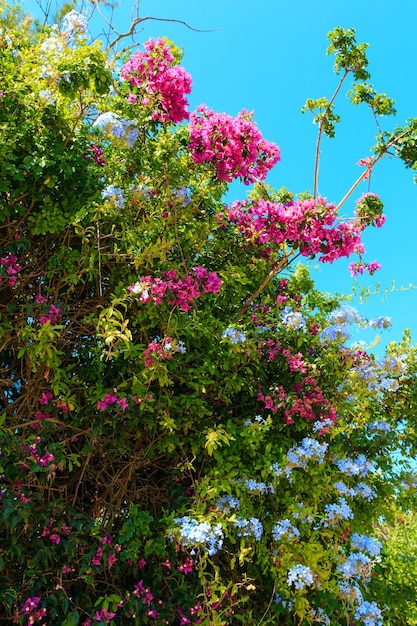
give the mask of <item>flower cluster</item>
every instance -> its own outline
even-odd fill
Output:
[[[363,603],[356,608],[355,615],[355,619],[357,619],[365,624],[365,626],[382,626],[383,624],[381,611],[375,602],[364,601]]]
[[[382,546],[381,542],[369,536],[363,535],[357,533],[353,533],[351,539],[351,544],[352,548],[359,550],[364,550],[372,556],[377,556],[381,553]]]
[[[5,268],[5,273],[8,277],[7,281],[10,287],[15,287],[17,280],[17,274],[22,270],[22,266],[17,263],[18,257],[12,253],[8,253],[5,257],[0,257],[0,267]],[[0,273],[0,284],[4,278]]]
[[[200,105],[195,112],[191,114],[190,127],[190,148],[194,162],[210,164],[214,166],[217,176],[222,180],[230,182],[235,178],[242,178],[244,183],[248,184],[265,178],[268,172],[280,159],[280,152],[278,146],[265,140],[258,129],[249,112],[243,111],[236,117],[216,113],[204,105]]]
[[[252,517],[248,519],[244,519],[239,516],[232,524],[241,530],[236,534],[240,537],[254,536],[257,541],[260,540],[263,533],[263,526],[258,518]]]
[[[242,331],[238,331],[238,330],[232,327],[228,327],[224,332],[223,330],[222,337],[223,339],[227,339],[233,344],[242,343],[246,341],[246,336]]]
[[[353,513],[351,509],[347,504],[345,498],[340,498],[338,504],[333,504],[325,505],[324,510],[326,517],[323,522],[323,526],[327,527],[335,525],[344,520],[353,519]]]
[[[43,537],[48,537],[51,542],[57,545],[61,542],[61,535],[66,536],[70,534],[71,530],[71,526],[63,524],[59,526],[53,526],[56,520],[53,518],[51,518],[48,524],[44,526],[43,530],[40,536]]]
[[[380,316],[378,317],[370,320],[368,323],[369,328],[375,328],[373,329],[383,328],[385,329],[390,327],[392,322],[391,323],[391,318],[386,316]]]
[[[266,253],[270,253],[285,242],[298,249],[303,256],[319,256],[319,262],[331,262],[342,257],[347,257],[354,253],[360,254],[364,252],[364,247],[361,241],[361,234],[365,226],[358,217],[346,222],[337,222],[337,206],[327,203],[326,199],[319,197],[314,199],[289,201],[284,203],[268,201],[262,199],[243,201],[236,201],[219,216],[223,223],[234,225],[244,238],[244,245],[258,245],[266,247]]]
[[[51,304],[48,309],[48,314],[40,316],[38,320],[40,324],[44,325],[49,322],[52,325],[56,324],[58,320],[62,317],[61,307]]]
[[[55,458],[53,454],[46,450],[42,456],[38,450],[38,446],[41,442],[40,437],[37,437],[34,443],[26,445],[22,447],[23,452],[27,453],[29,457],[33,459],[37,465],[41,467],[45,467],[49,465]]]
[[[371,276],[378,270],[382,267],[377,261],[374,261],[367,263],[360,260],[359,261],[353,262],[349,264],[348,269],[352,277],[359,275],[363,275],[366,270]]]
[[[228,515],[232,510],[238,510],[240,507],[240,503],[239,499],[234,496],[230,495],[225,495],[218,499],[215,505],[218,509]]]
[[[368,389],[374,391],[382,393],[387,392],[395,392],[399,386],[399,380],[406,370],[406,365],[401,357],[387,356],[377,360],[366,358],[359,360],[355,365],[354,370],[366,383]]]
[[[335,463],[341,472],[349,476],[364,476],[373,471],[374,467],[372,463],[366,459],[365,455],[360,454],[354,459],[348,458],[340,459],[336,460]]]
[[[161,304],[165,295],[168,295],[168,304],[171,306],[176,306],[185,311],[189,310],[194,300],[201,296],[201,288],[204,293],[218,293],[222,284],[216,272],[209,273],[204,267],[194,267],[193,270],[195,274],[196,278],[190,275],[183,278],[178,277],[176,270],[169,271],[163,274],[164,278],[155,278],[147,275],[134,284],[129,286],[128,289],[133,295],[139,295],[139,299],[142,303],[146,303],[152,300],[156,306]]]
[[[306,468],[307,462],[311,460],[316,461],[319,463],[323,463],[325,454],[329,445],[326,442],[320,443],[316,440],[310,437],[305,437],[298,446],[294,446],[287,452],[288,468]]]
[[[367,501],[371,501],[373,499],[377,496],[376,492],[363,482],[358,483],[356,487],[349,487],[342,481],[338,481],[333,484],[335,488],[339,494],[349,497],[359,497]]]
[[[164,361],[173,357],[174,352],[185,353],[186,351],[186,347],[182,341],[175,341],[170,337],[165,337],[161,342],[157,339],[149,343],[147,347],[144,351],[144,356],[145,366],[148,367],[158,360]]]
[[[282,309],[281,314],[281,319],[284,326],[288,329],[293,329],[304,330],[306,326],[306,322],[305,319],[301,313],[292,311],[290,307],[287,306]]]
[[[277,412],[280,408],[284,408],[284,422],[289,425],[294,423],[295,418],[300,418],[308,421],[312,420],[316,421],[319,415],[323,419],[328,419],[333,422],[336,418],[335,408],[324,394],[322,389],[318,385],[317,380],[311,376],[305,376],[302,382],[297,382],[294,386],[294,392],[288,395],[282,386],[272,388],[266,396],[262,391],[258,392],[258,400],[264,403],[265,409]],[[289,363],[291,369],[291,362],[295,366],[297,371],[303,371],[303,363],[298,356],[297,360],[290,360]]]
[[[105,163],[103,149],[98,146],[92,143],[89,146],[89,151],[91,151],[87,154],[84,154],[83,157],[87,160],[91,157],[95,163],[100,167],[104,167]]]
[[[280,541],[283,539],[293,540],[300,537],[300,533],[298,529],[292,525],[288,519],[284,519],[276,524],[275,525],[272,530],[272,534],[275,540]]]
[[[246,479],[244,482],[244,486],[248,491],[253,492],[265,494],[270,493],[274,493],[274,489],[272,485],[264,482],[260,482],[253,479]]]
[[[139,131],[134,121],[120,117],[111,111],[100,114],[92,125],[102,130],[102,131],[110,133],[114,138],[123,140],[130,148],[134,145],[139,133]]]
[[[190,203],[191,199],[191,193],[189,189],[187,187],[181,186],[182,187],[172,189],[171,192],[174,197],[177,198],[182,207],[185,207]]]
[[[42,607],[38,608],[41,598],[37,596],[33,596],[28,598],[27,598],[23,605],[21,610],[23,614],[28,617],[27,625],[31,626],[42,620],[44,624],[43,619],[46,615],[46,608]]]
[[[378,195],[377,194],[368,192],[363,194],[356,202],[355,215],[367,225],[374,225],[379,228],[382,227],[385,222],[385,217],[382,212],[383,208],[383,204]]]
[[[110,406],[117,404],[120,409],[124,411],[128,408],[128,403],[126,397],[118,397],[117,393],[106,393],[102,400],[98,400],[96,404],[96,408],[97,408],[104,412]]]
[[[88,20],[82,13],[72,10],[64,16],[61,26],[61,30],[65,35],[69,36],[69,35],[73,36],[76,34],[85,34],[88,30]]]
[[[391,427],[389,423],[383,420],[377,420],[379,421],[373,423],[369,425],[369,429],[373,431],[378,431],[382,432],[387,433],[391,431]]]
[[[183,517],[174,519],[175,524],[177,524],[181,543],[186,546],[191,546],[202,545],[203,548],[207,550],[210,557],[223,547],[224,534],[220,524],[213,526],[206,522],[200,522],[187,516]]]
[[[351,553],[345,561],[336,568],[346,580],[355,579],[367,582],[370,580],[371,573],[375,562],[371,560],[368,556],[361,552]]]
[[[287,585],[294,585],[295,589],[303,589],[307,586],[311,586],[314,582],[313,573],[309,567],[298,564],[289,569],[287,580]]]
[[[171,49],[163,38],[151,39],[144,44],[145,50],[134,53],[124,65],[121,71],[121,76],[130,82],[132,92],[127,100],[131,103],[137,103],[144,107],[148,107],[152,111],[151,116],[154,121],[169,122],[177,123],[187,119],[189,115],[187,111],[188,103],[185,95],[190,93],[192,84],[191,77],[184,69],[177,64]]]
[[[108,199],[112,201],[116,207],[120,208],[124,208],[125,204],[124,194],[123,189],[119,188],[112,184],[106,187],[102,192],[102,199]]]
[[[325,624],[325,626],[330,626],[331,622],[328,616],[327,616],[322,608],[318,608],[317,610],[315,609],[312,610],[313,621],[317,623]]]

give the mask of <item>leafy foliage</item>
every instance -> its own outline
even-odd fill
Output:
[[[164,39],[149,42],[126,62],[120,74],[99,44],[88,44],[85,19],[74,8],[60,19],[60,28],[17,28],[5,12],[0,39],[2,90],[0,97],[2,179],[0,183],[1,487],[0,618],[21,623],[75,626],[97,624],[243,624],[381,623],[383,609],[372,600],[374,572],[391,570],[391,556],[382,560],[379,544],[368,536],[394,520],[390,500],[411,508],[416,486],[404,460],[414,440],[415,352],[406,338],[380,359],[360,346],[347,346],[351,326],[385,328],[389,319],[363,320],[353,308],[317,291],[305,267],[290,265],[301,255],[326,262],[364,252],[361,236],[366,227],[383,225],[382,204],[376,194],[365,194],[348,220],[321,197],[271,190],[263,180],[279,156],[278,147],[264,140],[247,111],[234,118],[201,107],[188,124],[189,75],[179,66],[180,53]],[[356,45],[353,32],[338,28],[330,36],[337,71],[343,68],[362,81],[369,78],[364,44]],[[393,147],[411,165],[415,123],[382,136],[370,167]],[[225,207],[223,198],[232,178],[255,183],[246,200]],[[312,102],[310,109],[320,108],[320,131],[334,135],[333,100]],[[370,86],[354,93],[378,114],[392,113],[392,100],[382,107]],[[408,607],[396,604],[392,611],[409,619]]]

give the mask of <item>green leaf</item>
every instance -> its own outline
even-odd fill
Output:
[[[62,624],[62,626],[77,626],[79,622],[80,616],[78,610],[73,610],[68,616]]]

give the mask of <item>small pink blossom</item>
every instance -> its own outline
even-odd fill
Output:
[[[108,556],[107,563],[110,570],[117,561],[118,561],[118,557],[113,553],[111,551]]]
[[[51,392],[43,392],[39,398],[38,400],[39,404],[44,405],[48,404],[53,398],[53,393]]]

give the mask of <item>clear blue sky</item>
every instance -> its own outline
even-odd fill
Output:
[[[417,0],[402,0],[396,3],[386,0],[318,0],[295,0],[291,3],[283,0],[212,0],[205,2],[194,0],[140,0],[140,15],[183,20],[195,28],[217,30],[203,33],[193,32],[180,24],[146,21],[140,39],[164,35],[185,49],[184,65],[193,77],[193,90],[190,100],[191,109],[203,102],[215,110],[235,115],[243,108],[253,110],[259,127],[265,137],[280,145],[282,160],[269,175],[267,182],[277,187],[286,186],[295,193],[312,189],[316,129],[309,115],[302,115],[300,109],[308,97],[330,97],[338,80],[332,69],[332,59],[326,56],[327,33],[336,26],[355,28],[358,42],[365,41],[370,44],[368,52],[371,81],[378,92],[384,92],[396,101],[397,115],[382,122],[387,130],[417,114],[416,60],[417,56]],[[382,229],[374,229],[365,236],[368,262],[375,259],[382,263],[382,270],[360,283],[372,286],[378,281],[383,289],[390,288],[392,281],[399,287],[417,283],[416,243],[417,221],[417,186],[413,182],[413,172],[405,170],[400,162],[394,159],[385,159],[373,173],[370,190],[379,194],[385,205],[386,223]],[[356,165],[358,159],[370,155],[369,149],[374,143],[376,127],[369,111],[347,105],[344,93],[335,105],[342,119],[335,139],[323,141],[319,190],[330,201],[339,201],[362,170]],[[368,316],[387,315],[392,316],[393,328],[383,334],[383,343],[401,338],[403,328],[408,327],[417,342],[417,289],[390,294],[382,301],[382,295],[374,295],[360,311]],[[350,292],[353,281],[347,270],[348,260],[342,260],[330,266],[321,266],[312,273],[322,291]],[[122,30],[128,26],[132,1],[121,0],[114,23]],[[352,214],[355,198],[368,189],[366,181],[344,208],[344,215]],[[244,197],[245,189],[233,188],[236,197]],[[26,7],[33,8],[35,0],[25,0]]]

